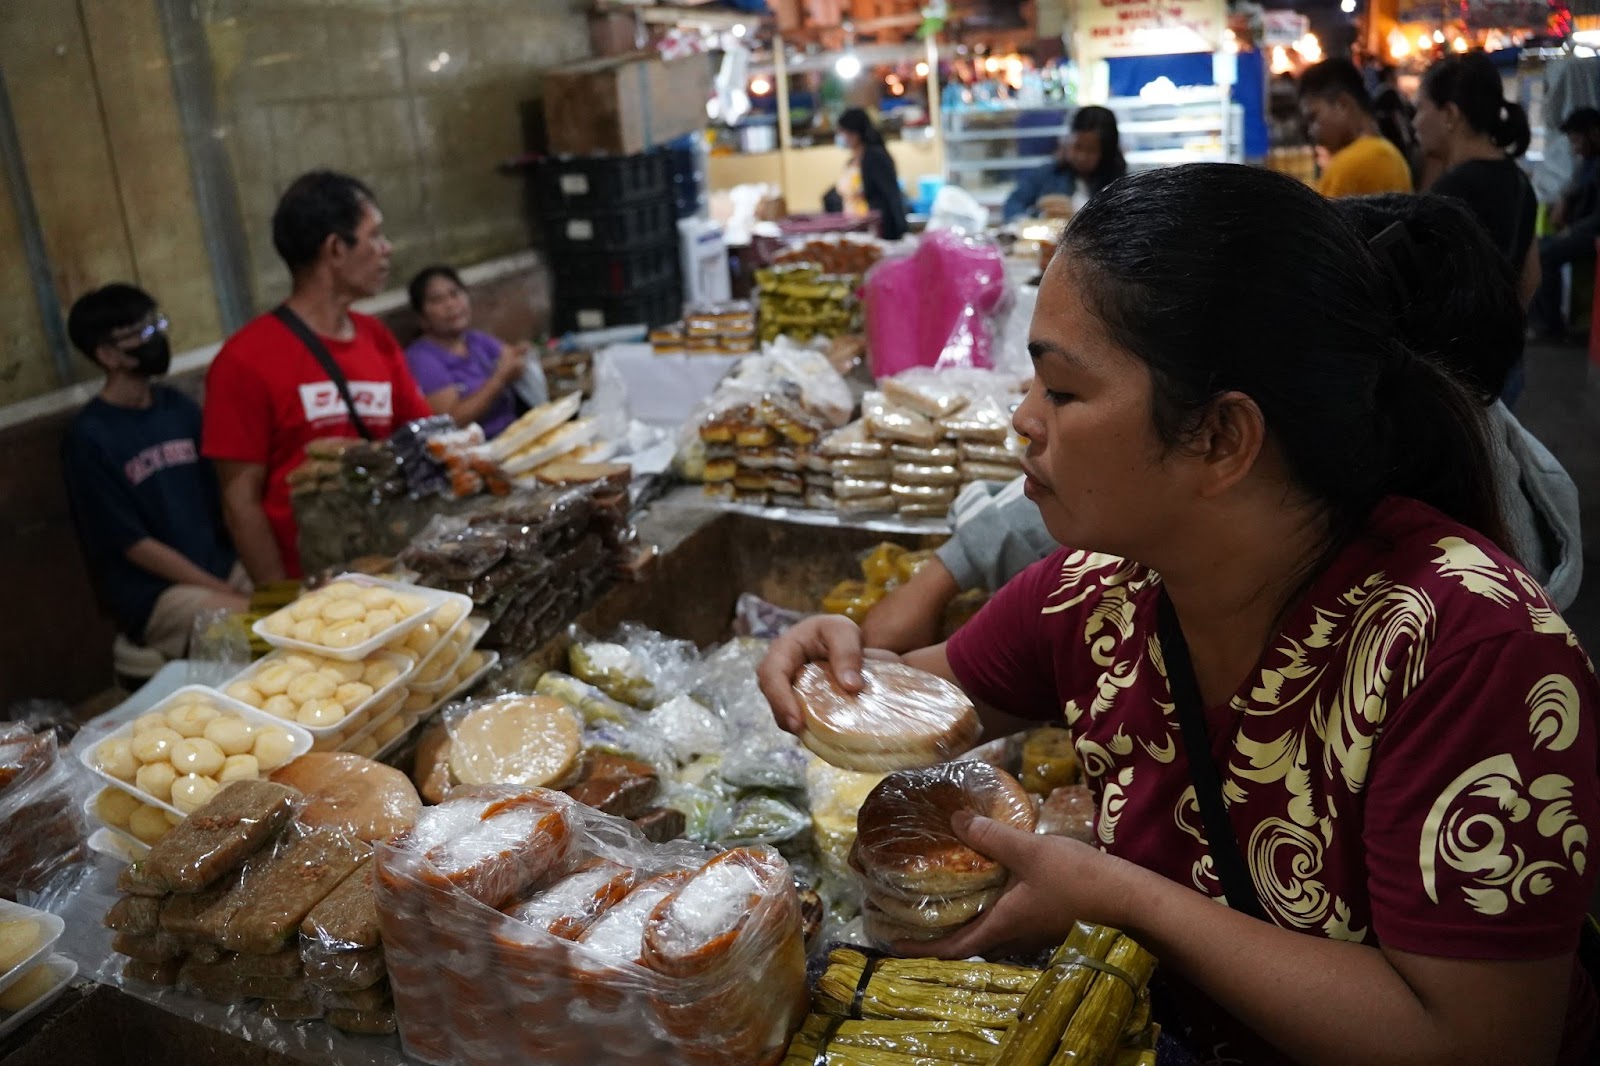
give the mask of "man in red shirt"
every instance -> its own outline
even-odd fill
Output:
[[[382,233],[382,217],[371,190],[355,178],[321,169],[301,176],[283,193],[272,220],[273,244],[293,276],[293,291],[281,309],[255,318],[226,342],[208,371],[202,441],[203,454],[218,465],[226,521],[241,559],[256,587],[301,574],[287,474],[303,461],[308,441],[331,436],[386,438],[396,426],[432,414],[410,374],[397,341],[377,319],[351,311],[352,303],[380,293],[387,279],[392,246]],[[349,405],[322,358],[291,326],[303,324],[347,381]]]

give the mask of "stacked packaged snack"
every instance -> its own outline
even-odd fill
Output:
[[[464,791],[425,811],[414,830],[377,850],[377,905],[406,1052],[426,1062],[650,1063],[655,1064],[776,1063],[805,1008],[805,959],[798,900],[787,864],[768,848],[737,849],[717,855],[687,843],[651,844],[630,825],[546,790],[499,787]]]
[[[656,355],[704,354],[723,355],[745,355],[753,353],[757,347],[755,310],[748,302],[740,301],[689,308],[683,321],[650,330],[649,339]]]
[[[386,984],[368,869],[372,846],[342,826],[306,816],[300,791],[272,781],[232,783],[123,873],[117,885],[124,892],[106,915],[105,924],[115,932],[114,950],[127,958],[121,972],[125,980],[179,988],[217,1003],[258,1000],[265,1016],[287,1021],[322,1017],[347,1032],[380,1034],[394,1031],[393,1007]]]
[[[815,336],[831,337],[862,332],[862,318],[858,295],[865,273],[882,257],[882,246],[872,238],[842,238],[811,240],[776,255],[772,266],[756,271],[760,308],[760,337],[765,343],[783,335],[805,341]]]
[[[1078,922],[1043,970],[1003,963],[884,958],[848,948],[833,949],[813,995],[813,1010],[790,1045],[782,1066],[811,1066],[816,1063],[913,1062],[927,1066],[961,1063],[990,1063],[1017,1066],[1098,1062],[1104,1066],[1154,1066],[1160,1027],[1151,1023],[1149,983],[1157,961],[1136,942],[1116,930]]]
[[[884,541],[861,557],[861,580],[849,579],[840,581],[823,598],[820,605],[823,612],[844,615],[859,623],[887,592],[910,581],[917,571],[935,556],[932,551],[911,551],[898,544]]]
[[[16,722],[0,726],[0,896],[11,899],[39,890],[57,872],[84,857],[87,826],[73,794],[72,770],[60,760],[54,732],[35,732]]]
[[[822,353],[780,342],[765,355],[745,360],[720,386],[698,415],[695,423],[698,449],[702,450],[700,477],[709,496],[757,505],[826,507],[831,500],[832,476],[816,449],[824,435],[849,417],[850,390]]]
[[[654,556],[628,521],[628,493],[604,482],[561,489],[552,488],[491,502],[457,516],[436,518],[400,555],[400,563],[417,573],[420,584],[464,594],[489,624],[482,641],[491,647],[516,649],[520,653],[551,638],[617,576],[635,577]]]
[[[948,371],[912,370],[881,382],[881,388],[862,397],[862,418],[825,437],[818,450],[829,464],[838,510],[851,513],[897,513],[906,517],[944,517],[962,485],[985,480],[1010,480],[1020,474],[1025,444],[1011,429],[1011,406],[1020,396],[1019,383],[1009,376],[989,371],[954,370]]]

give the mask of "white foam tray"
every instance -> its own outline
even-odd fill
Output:
[[[6,900],[0,898],[0,920],[7,921],[26,919],[33,921],[42,927],[44,935],[40,942],[15,966],[0,975],[0,991],[10,986],[37,961],[47,955],[65,929],[64,920],[53,914]]]
[[[374,692],[372,696],[349,711],[345,717],[333,725],[322,727],[313,727],[267,715],[275,721],[296,725],[318,739],[333,736],[345,729],[349,721],[370,709],[401,686],[414,672],[417,667],[411,657],[403,654],[380,650],[374,657],[387,658],[401,671],[394,680]],[[220,688],[224,693],[228,686],[243,681],[249,681],[268,665],[296,652],[280,650],[268,654],[225,682]]]
[[[417,597],[427,604],[421,611],[372,636],[361,644],[349,648],[337,649],[271,634],[264,627],[267,619],[292,608],[292,604],[257,621],[251,630],[265,642],[275,647],[300,651],[345,661],[358,661],[383,648],[433,616],[441,605],[454,599],[463,605],[463,615],[470,613],[473,605],[470,598],[460,594],[354,573],[344,573],[333,579],[368,587],[379,587]]]
[[[51,955],[42,965],[48,967],[52,978],[50,987],[42,994],[21,1010],[7,1015],[0,1011],[0,1037],[7,1035],[37,1013],[60,993],[77,974],[78,963],[62,955]]]

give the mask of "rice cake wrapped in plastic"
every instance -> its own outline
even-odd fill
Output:
[[[628,992],[628,968],[641,965],[644,950],[643,939],[647,922],[657,906],[691,878],[694,871],[678,870],[657,875],[641,882],[622,900],[607,910],[579,937],[578,942],[584,950],[575,952],[572,958],[577,998],[596,1009],[610,1010],[619,1005]]]
[[[927,447],[935,444],[942,434],[940,428],[926,416],[916,411],[890,402],[882,392],[869,392],[862,397],[863,420],[871,435],[884,441],[903,443]]]
[[[143,860],[136,865],[138,880],[143,884],[178,893],[201,892],[265,846],[288,822],[300,794],[287,786],[259,780],[244,780],[231,783],[157,842]]]
[[[805,729],[800,738],[809,749],[837,767],[860,771],[886,771],[934,765],[971,748],[978,738],[980,727],[975,707],[961,690],[944,679],[899,663],[869,661],[863,666],[861,692],[847,695],[823,664],[807,664],[796,679],[795,690],[804,711]]]
[[[258,869],[253,869],[244,877],[248,898],[228,919],[220,944],[231,951],[268,955],[291,944],[308,913],[371,855],[370,845],[333,830],[298,827],[283,838]]]
[[[372,987],[385,979],[388,973],[386,954],[383,948],[325,952],[310,946],[302,946],[302,968],[309,982],[322,989],[335,992],[356,991]]]
[[[886,379],[879,384],[887,400],[933,419],[952,416],[967,406],[970,398],[969,391],[932,369],[912,369]]]
[[[120,932],[113,935],[112,951],[136,960],[153,964],[159,964],[182,958],[184,952],[183,946],[174,940],[161,934],[147,935]]]
[[[889,456],[889,443],[871,438],[864,421],[858,420],[826,435],[818,445],[819,455],[833,459],[884,460]]]
[[[798,899],[789,865],[771,848],[737,848],[713,858],[653,911],[644,934],[644,966],[675,981],[655,1002],[664,1027],[681,1042],[691,1063],[758,1062],[784,1043],[806,1013],[805,952]],[[714,1040],[708,1040],[704,1019],[709,1015],[719,1019]]]
[[[198,893],[174,894],[162,899],[159,919],[160,931],[181,943],[192,946],[215,945],[226,925],[228,916],[242,904],[242,896],[235,892],[240,879],[239,874],[231,874],[210,888]]]
[[[564,791],[576,801],[605,813],[625,818],[636,816],[648,808],[659,792],[659,778],[651,766],[642,762],[610,754],[592,754],[587,759],[583,778]]]
[[[507,909],[508,916],[523,924],[545,931],[563,940],[578,940],[594,922],[628,895],[640,881],[640,875],[633,869],[605,859],[594,859],[525,900]]]
[[[959,412],[940,418],[937,423],[938,431],[961,442],[1000,443],[1006,441],[1011,432],[1012,419],[1009,412],[995,398],[985,397],[977,400]]]
[[[320,953],[349,952],[378,948],[381,943],[381,934],[372,880],[372,864],[370,857],[312,909],[300,926],[302,953],[308,948]]]
[[[159,931],[159,921],[161,902],[160,898],[141,896],[122,896],[116,900],[103,920],[103,924],[114,931],[140,935],[153,935]]]
[[[425,863],[421,878],[426,883],[455,888],[488,907],[499,908],[563,865],[572,834],[567,815],[573,801],[559,793],[538,789],[504,795],[507,790],[488,789],[481,795],[470,789],[454,792],[448,801],[423,813],[406,846],[420,854]]]
[[[329,829],[360,841],[373,842],[390,838],[413,826],[422,804],[411,781],[398,769],[349,752],[310,752],[272,773],[273,781],[299,789],[304,799],[296,820],[304,827]]]
[[[451,738],[449,762],[452,780],[468,785],[504,784],[538,788],[561,788],[575,780],[582,768],[582,720],[578,713],[560,700],[543,696],[508,696],[473,705],[462,713],[448,712],[447,725]]]

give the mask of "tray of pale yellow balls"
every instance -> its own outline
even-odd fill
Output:
[[[407,634],[432,620],[447,603],[455,605],[448,614],[451,627],[459,623],[471,607],[471,599],[462,595],[360,574],[344,574],[254,623],[251,631],[274,647],[346,661],[361,661],[386,646],[405,645]]]
[[[329,658],[310,653],[279,650],[264,657],[224,684],[223,694],[278,719],[297,724],[311,734],[315,742],[343,736],[362,728],[402,687],[415,670],[415,661],[411,656],[383,649],[355,662]]]
[[[55,995],[76,973],[76,964],[62,956],[46,955],[64,931],[64,922],[55,915],[0,899],[0,1036],[8,1033]]]
[[[180,689],[132,722],[121,725],[78,754],[84,765],[118,791],[126,793],[141,804],[137,809],[102,792],[95,805],[96,818],[148,845],[158,838],[156,817],[144,807],[181,818],[206,803],[224,785],[233,781],[259,779],[310,750],[314,739],[305,729],[201,686],[190,685]]]

